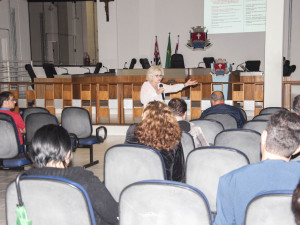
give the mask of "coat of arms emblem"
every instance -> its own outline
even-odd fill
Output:
[[[205,31],[205,27],[199,26],[195,26],[197,27],[192,27],[192,31],[190,31],[190,41],[189,39],[187,45],[189,48],[196,49],[204,49],[211,46],[212,45],[207,37],[207,31]]]

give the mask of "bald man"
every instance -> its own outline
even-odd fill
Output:
[[[224,97],[223,92],[219,91],[216,91],[212,93],[210,99],[211,103],[211,107],[202,112],[200,119],[204,119],[205,116],[212,114],[228,114],[232,116],[236,119],[238,128],[242,128],[246,120],[243,115],[240,109],[234,106],[228,105],[224,103]]]

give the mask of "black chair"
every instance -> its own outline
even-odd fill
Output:
[[[46,108],[40,107],[29,107],[31,108],[27,108],[23,110],[22,117],[24,122],[26,123],[27,116],[31,115],[29,114],[38,113],[45,113],[50,114],[50,113]]]
[[[134,57],[131,61],[129,68],[129,69],[133,69],[137,61]]]
[[[96,65],[95,69],[93,73],[96,74],[100,73],[99,72],[102,67],[102,63],[100,62],[99,61]]]
[[[71,134],[76,136],[76,146],[78,143],[78,147],[85,148],[90,148],[90,162],[82,167],[87,168],[99,163],[99,160],[93,161],[93,145],[95,144],[104,142],[107,136],[107,129],[103,126],[99,126],[96,130],[96,136],[92,136],[93,129],[91,119],[88,110],[78,107],[70,107],[63,109],[61,117],[61,125]],[[98,135],[103,128],[104,133],[104,137]]]
[[[54,75],[57,75],[57,73],[55,69],[54,64],[48,63],[43,63],[43,65],[42,65],[45,72],[47,78],[54,78]]]
[[[263,108],[260,112],[259,115],[272,114],[276,113],[277,112],[282,110],[283,111],[288,111],[288,109],[281,107],[265,107],[267,108]]]
[[[173,54],[171,57],[171,68],[185,68],[183,55],[181,54]]]
[[[259,71],[260,66],[261,62],[260,60],[254,60],[252,61],[247,61],[245,62],[245,66],[247,71]]]
[[[36,78],[37,77],[31,65],[30,64],[27,64],[26,63],[25,68],[29,75],[32,83],[34,83],[34,78]],[[34,89],[34,85],[33,84],[31,85],[32,89]]]
[[[23,146],[21,146],[18,133],[17,128],[13,119],[10,115],[4,113],[0,113],[0,144],[1,142],[0,149],[0,154],[1,168],[15,168],[24,169],[24,165],[30,164],[31,162],[26,156],[24,152],[23,151]]]
[[[22,207],[24,204],[27,214],[27,219],[33,222],[32,224],[36,224],[51,225],[55,224],[74,225],[96,225],[94,214],[91,201],[85,189],[79,184],[73,181],[60,177],[36,175],[26,175],[22,172],[16,179],[16,181],[11,182],[8,186],[6,192],[6,210],[7,224],[15,224],[16,220],[17,220],[16,207]]]
[[[141,64],[143,69],[147,69],[151,67],[150,66],[149,62],[147,58],[141,58],[140,61]]]
[[[37,130],[46,125],[54,124],[55,125],[59,125],[59,123],[56,117],[49,113],[42,112],[38,113],[33,113],[27,116],[25,121],[26,133],[24,136],[24,142],[26,147],[29,146],[34,135]]]
[[[214,63],[215,62],[214,57],[205,57],[204,56],[203,61],[205,64],[206,69],[207,68],[211,68],[211,63]]]

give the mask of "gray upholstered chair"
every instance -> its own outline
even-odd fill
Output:
[[[120,225],[130,225],[134,224],[143,225],[163,225],[170,224],[174,225],[191,224],[195,224],[208,225],[212,224],[212,216],[210,212],[210,208],[206,198],[202,192],[191,186],[182,183],[169,181],[155,181],[144,181],[132,184],[126,187],[122,192],[120,199],[119,211],[120,213]]]
[[[215,144],[214,143],[215,136],[219,133],[224,130],[223,124],[215,120],[209,119],[196,119],[189,121],[201,128],[205,138],[207,142],[211,145]]]
[[[142,145],[128,144],[122,144],[113,146],[106,151],[104,159],[104,181],[105,185],[112,195],[114,199],[118,202],[121,191],[128,185],[135,182],[143,180],[152,179],[162,180],[166,179],[166,173],[164,164],[163,159],[159,151],[147,146]]]
[[[251,164],[254,163],[260,162],[261,158],[261,153],[260,149],[261,137],[260,133],[257,132],[252,130],[246,129],[231,129],[229,130],[225,130],[218,134],[215,139],[215,145],[218,146],[224,146],[234,148],[239,150],[245,153],[247,156]]]
[[[31,162],[26,156],[23,150],[23,146],[20,144],[19,135],[17,129],[17,128],[13,119],[11,116],[5,113],[0,113],[0,163],[0,168],[6,168],[4,169],[11,168],[15,168],[24,169],[24,165],[31,164]]]
[[[267,120],[268,121],[273,114],[263,114],[255,116],[252,120]]]
[[[205,116],[204,119],[210,119],[215,120],[219,122],[223,125],[224,129],[232,129],[237,128],[237,123],[236,119],[232,116],[228,114],[212,114]]]
[[[260,111],[259,115],[269,114],[273,114],[278,111],[283,110],[288,111],[288,109],[281,107],[266,107],[268,108],[264,108]]]
[[[182,145],[184,156],[185,161],[187,157],[188,153],[195,149],[195,146],[194,141],[192,135],[184,131],[182,131],[181,143]]]
[[[50,113],[46,108],[40,107],[32,107],[24,109],[23,114],[22,112],[22,117],[24,121],[25,122],[26,122],[27,116],[34,113],[45,113],[50,114]]]
[[[198,148],[191,152],[188,156],[186,166],[186,183],[193,186],[197,188],[203,192],[207,198],[212,212],[216,213],[216,201],[219,178],[223,175],[233,170],[237,169],[241,167],[249,164],[249,160],[245,154],[238,150],[232,148],[226,147],[213,146],[204,147]]]
[[[260,134],[265,130],[267,126],[267,122],[269,121],[266,120],[252,120],[247,122],[243,125],[243,129],[249,129],[259,132]]]
[[[16,213],[16,205],[24,205],[26,210],[28,219],[32,221],[32,224],[36,224],[51,225],[55,224],[68,225],[96,225],[93,209],[88,195],[85,189],[80,185],[67,179],[58,177],[40,176],[25,176],[19,177],[14,181],[8,185],[6,193],[6,206],[7,224],[11,225],[15,224],[17,218]]]
[[[96,144],[103,143],[107,136],[107,130],[105,126],[100,126],[96,128],[96,136],[92,135],[93,129],[89,111],[83,108],[77,107],[68,107],[63,109],[61,117],[61,123],[62,127],[66,129],[69,133],[76,137],[76,146],[83,148],[89,148],[90,154],[90,162],[82,167],[86,168],[98,164],[99,160],[94,161],[93,156],[93,145]],[[103,137],[99,134],[102,129],[104,133]]]
[[[293,213],[291,209],[291,206],[293,190],[276,190],[270,191],[264,193],[260,193],[252,199],[252,201],[248,204],[246,213],[245,218],[245,225],[281,225],[285,224],[292,225],[296,225]]]

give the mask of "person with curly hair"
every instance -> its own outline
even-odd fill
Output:
[[[136,124],[131,125],[128,130],[126,135],[126,139],[125,143],[137,143],[145,145],[153,148],[160,151],[164,161],[167,173],[167,180],[182,181],[184,178],[184,159],[182,146],[180,141],[181,137],[181,130],[179,125],[176,119],[173,114],[173,112],[167,105],[162,102],[157,101],[153,101],[148,104],[145,109],[143,113],[143,117],[142,122],[136,125]]]

